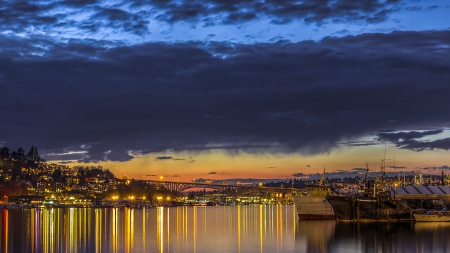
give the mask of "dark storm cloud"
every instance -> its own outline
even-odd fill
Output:
[[[120,8],[110,8],[101,6],[102,2],[98,1],[46,1],[42,2],[24,1],[3,1],[0,10],[0,28],[5,31],[24,32],[31,30],[36,31],[45,31],[53,33],[60,31],[68,31],[77,28],[91,32],[106,31],[103,29],[114,29],[118,32],[122,32],[133,33],[139,35],[144,35],[148,33],[149,13],[144,10],[137,10],[132,13]],[[83,19],[75,18],[80,15],[86,16]]]
[[[62,5],[74,6],[81,7],[92,5],[100,3],[100,1],[98,0],[65,0],[60,2],[58,2]]]
[[[58,163],[63,164],[70,164],[75,162],[73,161],[61,161]]]
[[[450,167],[446,165],[438,167],[426,167],[422,169],[424,170],[431,171],[442,170],[440,171],[445,170],[450,170]]]
[[[318,1],[314,0],[298,1],[280,1],[276,0],[258,1],[243,0],[231,1],[219,1],[215,0],[199,1],[180,1],[176,2],[160,1],[150,1],[145,1],[146,5],[154,6],[163,13],[158,18],[169,22],[186,21],[197,21],[208,18],[209,22],[211,17],[217,17],[219,23],[241,23],[256,19],[260,16],[273,18],[272,23],[277,24],[285,24],[295,20],[303,20],[308,23],[321,23],[327,20],[334,22],[362,21],[370,23],[382,22],[387,18],[388,14],[396,9],[400,1],[389,1],[367,0],[361,1],[339,0],[324,0]],[[142,3],[138,6],[142,6],[143,2]]]
[[[177,43],[151,43],[133,46],[125,46],[103,41],[83,40],[71,40],[65,43],[57,43],[38,38],[21,38],[1,35],[0,42],[0,108],[3,108],[0,124],[0,138],[11,149],[32,144],[38,146],[43,153],[62,153],[64,149],[87,152],[73,157],[61,157],[61,160],[99,161],[103,160],[128,161],[138,154],[160,153],[172,150],[199,152],[214,149],[222,149],[232,153],[298,152],[302,154],[325,153],[349,140],[368,135],[378,135],[381,141],[409,140],[398,144],[408,149],[433,148],[449,149],[450,143],[448,139],[416,143],[419,136],[437,134],[449,124],[450,116],[442,112],[450,111],[449,97],[450,65],[450,31],[429,31],[425,32],[399,32],[388,34],[369,34],[295,43],[285,42],[247,45],[213,42],[205,44],[195,42]],[[399,135],[382,129],[394,129],[410,133]],[[418,133],[417,129],[431,130]]]
[[[450,138],[439,139],[435,140],[417,140],[417,139],[442,133],[444,130],[430,130],[428,131],[420,131],[392,132],[388,132],[384,131],[378,134],[378,139],[381,141],[388,141],[393,143],[398,148],[407,149],[415,151],[433,150],[437,149],[450,150]]]
[[[358,142],[348,142],[340,143],[340,145],[347,146],[357,147],[360,146],[369,146],[376,145],[380,143],[380,141],[360,141]]]
[[[408,140],[400,141],[395,143],[396,147],[406,149],[417,151],[432,150],[438,149],[449,150],[450,148],[450,138],[446,138],[442,139],[431,141]]]
[[[291,176],[295,177],[305,177],[309,176],[305,174],[300,172],[301,173],[296,173]]]
[[[159,156],[154,159],[159,160],[167,160],[178,161],[182,161],[187,160],[182,158],[177,158],[170,156]]]
[[[379,140],[384,141],[398,142],[402,140],[409,140],[414,139],[421,138],[426,136],[439,134],[443,132],[443,130],[432,130],[428,131],[424,131],[420,132],[416,131],[400,132],[388,133],[390,132],[382,132],[378,134]]]
[[[171,156],[159,156],[155,159],[158,160],[172,160],[175,159]]]
[[[211,180],[209,179],[198,178],[194,180],[196,181],[194,182],[199,183],[204,183],[211,182]]]
[[[58,19],[58,15],[51,16],[43,13],[55,7],[51,4],[46,4],[42,5],[38,3],[34,3],[26,1],[2,1],[0,7],[0,26],[1,30],[6,31],[10,30],[16,32],[22,32],[25,28],[34,27],[41,27],[51,25],[56,23]]]
[[[118,1],[114,2],[90,0],[79,1],[73,0],[64,1],[2,1],[0,11],[0,30],[17,32],[34,31],[41,31],[51,33],[91,33],[98,33],[108,36],[110,32],[117,33],[125,32],[142,36],[149,33],[148,25],[153,19],[173,24],[177,22],[188,22],[195,25],[210,26],[219,24],[240,25],[258,19],[268,19],[273,24],[283,25],[298,20],[308,23],[322,24],[328,22],[341,23],[348,22],[377,23],[385,21],[391,12],[400,10],[400,6],[406,6],[403,10],[416,11],[418,10],[407,1],[392,1],[370,0],[357,1],[345,0],[327,0],[283,1],[275,0],[257,1],[243,0],[223,1],[213,0],[191,1],[163,1],[159,0],[137,1]]]
[[[138,35],[144,35],[148,33],[147,25],[149,24],[146,11],[140,11],[134,14],[120,9],[102,8],[98,7],[95,8],[96,14],[92,15],[88,20],[81,23],[79,27],[81,28],[92,29],[90,28],[98,29],[100,25],[100,27],[106,27],[115,29],[119,29],[120,31],[137,34]]]
[[[408,167],[403,166],[387,166],[388,168],[399,169],[404,169]]]

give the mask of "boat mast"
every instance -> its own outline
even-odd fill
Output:
[[[385,143],[385,147],[384,156],[382,162],[381,170],[382,174],[381,183],[381,190],[384,191],[385,189],[385,184],[386,172],[385,165],[386,157],[385,159],[386,153],[386,145]]]
[[[323,173],[319,182],[319,185],[323,186],[325,181],[325,166],[324,164],[324,169]]]
[[[367,185],[367,176],[369,169],[369,163],[366,162],[365,176],[364,179],[363,184],[364,190],[369,189],[369,187]]]
[[[386,145],[385,143],[385,148],[384,155],[382,163],[382,168],[381,168],[382,170],[382,174],[384,180],[385,177],[385,163],[386,157],[385,159],[386,153]]]

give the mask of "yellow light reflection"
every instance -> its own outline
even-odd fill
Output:
[[[113,209],[112,226],[112,244],[113,252],[116,253],[118,252],[118,227],[117,229],[118,223],[118,213],[116,208]]]
[[[184,243],[187,244],[188,240],[188,211],[187,213],[188,207],[183,207],[183,211],[184,213],[183,215],[184,219],[183,223],[184,229]]]
[[[259,218],[260,227],[259,225],[260,231],[260,252],[262,253],[263,251],[263,224],[262,226],[263,222],[263,218],[262,205],[260,205],[259,208],[259,216],[260,220]]]
[[[296,222],[298,218],[297,213],[296,211],[292,211],[291,214],[292,212],[292,227],[294,231],[298,228],[295,227],[297,227],[297,223]],[[297,233],[292,233],[292,237],[294,238],[292,238],[294,245],[294,249],[296,245],[296,236],[295,234]]]
[[[146,223],[145,216],[143,213],[142,218],[142,232],[143,236],[142,237],[143,250],[145,253],[146,249]],[[146,211],[145,213],[147,213]]]
[[[8,221],[8,211],[9,210],[5,209],[3,211],[3,218],[4,216],[3,223],[3,239],[4,245],[3,252],[7,253],[8,251],[8,244],[9,240],[8,235],[9,226]]]
[[[75,252],[75,250],[76,250],[74,245],[76,245],[74,242],[74,237],[75,239],[74,232],[75,227],[74,224],[75,216],[74,209],[70,209],[69,214],[69,227],[73,229],[69,229],[69,252]]]
[[[102,239],[102,225],[101,227],[103,217],[102,213],[100,209],[95,209],[95,222],[96,220],[95,230],[96,246],[96,251],[97,253],[102,252],[102,244],[100,243]]]
[[[169,208],[167,208],[167,252],[170,252],[170,223]]]
[[[50,215],[49,232],[50,243],[49,243],[50,248],[50,252],[54,252],[54,247],[53,249],[54,243],[54,225],[55,227],[54,220],[54,209],[51,209]]]
[[[163,239],[164,233],[164,221],[163,212],[164,208],[162,207],[157,207],[157,236],[158,248],[158,252],[163,253],[164,251],[164,237]]]
[[[32,245],[36,245],[36,237],[35,239],[36,233],[36,213],[37,213],[39,209],[34,209],[31,211],[30,220],[30,237],[31,243]],[[33,253],[34,253],[34,249],[33,248]]]
[[[280,248],[282,252],[283,248],[283,213],[282,211],[283,205],[278,205],[279,209],[279,216],[280,222],[279,220],[280,228],[279,232],[280,234],[280,238],[279,240],[280,244]]]
[[[193,208],[194,213],[193,214],[193,228],[194,226],[193,233],[193,241],[194,245],[193,252],[195,253],[196,251],[196,245],[197,229],[197,208],[195,205]]]
[[[180,214],[181,216],[180,211],[181,210],[183,209],[178,207],[176,210],[176,231],[177,245],[178,248],[179,244],[179,240],[181,236],[180,235]]]
[[[240,245],[241,229],[241,207],[239,204],[237,210],[238,215],[238,219],[237,217],[238,223],[238,252],[240,252]]]
[[[135,245],[134,244],[134,236],[135,238],[134,229],[135,231],[134,224],[134,209],[131,209],[130,212],[130,240],[131,238],[130,245],[130,249],[134,249]]]
[[[126,208],[125,211],[125,220],[124,218],[125,224],[124,232],[125,234],[125,243],[124,241],[126,252],[129,253],[130,251],[130,240],[131,242],[130,235],[130,209]]]

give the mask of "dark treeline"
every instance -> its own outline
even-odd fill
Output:
[[[45,163],[46,161],[40,157],[38,152],[38,148],[32,145],[30,149],[26,154],[24,149],[20,146],[18,149],[11,152],[9,148],[5,146],[0,149],[0,158],[3,160],[7,160],[15,162],[15,161],[20,162],[26,162],[31,165],[37,165],[35,164]]]
[[[4,179],[15,180],[31,180],[30,173],[25,173],[31,170],[37,170],[47,163],[46,161],[39,156],[38,148],[36,146],[32,146],[26,154],[25,150],[21,146],[16,150],[11,151],[8,147],[5,146],[0,149],[0,184],[6,180]]]

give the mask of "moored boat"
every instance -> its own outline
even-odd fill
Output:
[[[435,210],[431,210],[424,213],[416,213],[415,212],[414,217],[417,222],[450,222],[450,211],[442,210],[444,211]]]
[[[404,201],[393,199],[391,197],[390,192],[384,191],[386,192],[377,192],[377,194],[373,196],[330,196],[326,197],[334,211],[336,220],[347,221],[376,221],[387,220],[385,221],[394,220],[411,220],[411,209]]]
[[[333,209],[326,199],[326,195],[327,196],[331,194],[332,190],[329,186],[324,186],[324,179],[325,169],[322,177],[318,185],[308,186],[303,193],[293,196],[294,202],[298,215],[299,219],[334,219],[334,213]]]
[[[347,221],[369,221],[412,220],[412,208],[403,200],[392,198],[390,191],[386,189],[385,182],[384,164],[383,162],[382,171],[382,175],[373,180],[367,180],[368,164],[366,171],[366,176],[359,195],[351,196],[327,196],[326,198],[332,207],[335,214],[336,220]]]

